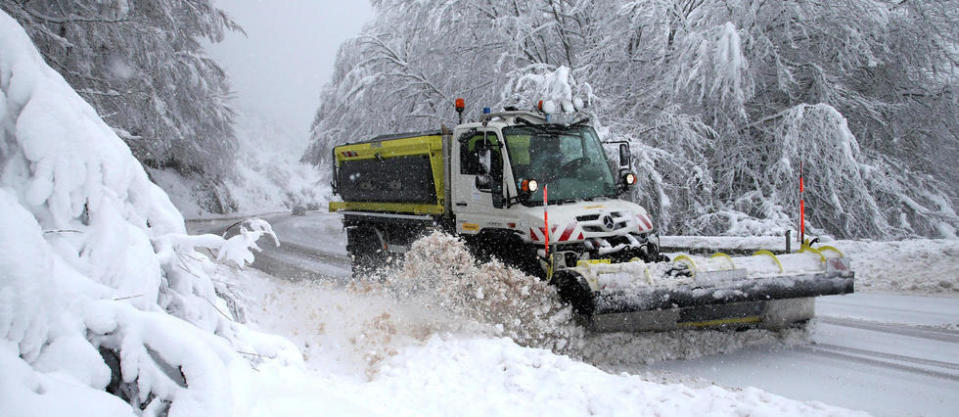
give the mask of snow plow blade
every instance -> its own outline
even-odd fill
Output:
[[[814,316],[814,297],[847,294],[854,292],[854,273],[842,256],[829,258],[816,251],[817,260],[804,254],[776,256],[765,252],[761,256],[733,258],[723,255],[722,265],[713,258],[702,259],[698,263],[685,255],[680,262],[647,264],[637,261],[619,264],[582,264],[577,267],[558,271],[552,281],[561,297],[586,319],[590,328],[597,331],[655,331],[688,328],[727,328],[760,327],[778,329],[807,321]],[[730,268],[734,264],[742,264],[742,268]]]

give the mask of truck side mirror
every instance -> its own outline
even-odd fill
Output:
[[[503,194],[503,159],[501,154],[499,154],[494,157],[490,158],[490,169],[489,174],[490,184],[490,188],[492,196],[492,204],[494,208],[503,208],[505,201]]]
[[[625,143],[621,143],[619,147],[619,166],[625,168],[629,168],[631,164],[631,155],[629,145]]]
[[[485,144],[482,142],[476,146],[480,147],[478,149],[478,158],[479,164],[483,172],[483,175],[487,175],[492,172],[491,161],[492,156],[491,149]]]
[[[475,185],[478,190],[487,192],[490,191],[490,186],[491,180],[489,174],[480,174],[475,177]]]
[[[477,142],[477,154],[476,156],[478,164],[477,163],[478,172],[475,178],[475,187],[481,191],[489,192],[491,180],[490,174],[491,170],[491,161],[492,155],[491,150],[485,142]]]

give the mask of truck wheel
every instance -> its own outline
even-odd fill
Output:
[[[668,262],[671,260],[668,256],[661,254],[659,246],[654,244],[650,242],[648,243],[644,252],[645,256],[642,257],[644,262],[651,263],[664,262]]]
[[[563,301],[570,304],[575,312],[587,319],[592,316],[595,309],[592,291],[582,275],[572,270],[564,269],[555,272],[550,282],[556,289],[558,294]]]
[[[525,244],[511,232],[502,233],[492,232],[485,232],[475,236],[464,236],[464,242],[478,262],[487,262],[494,256],[506,265],[515,268],[528,275],[545,279],[545,272],[540,266],[536,258],[535,250]]]
[[[520,271],[527,275],[541,279],[545,279],[546,275],[537,258],[535,250],[526,245],[519,239],[515,237],[510,237],[502,240],[499,245],[494,247],[493,255],[502,261],[503,263]]]
[[[355,227],[347,230],[347,250],[352,260],[352,271],[354,278],[367,275],[371,272],[385,265],[388,258],[388,255],[382,246],[381,240],[374,228],[368,227]]]

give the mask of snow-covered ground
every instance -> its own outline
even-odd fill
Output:
[[[950,392],[958,389],[959,313],[959,294],[949,285],[926,285],[935,273],[935,281],[956,281],[959,258],[955,252],[956,242],[945,240],[917,240],[900,242],[830,242],[850,257],[857,272],[857,295],[820,298],[817,302],[817,318],[808,331],[672,332],[635,335],[618,333],[577,335],[575,346],[561,350],[564,354],[614,374],[626,372],[649,381],[698,387],[719,386],[746,388],[756,387],[791,398],[822,401],[855,409],[865,409],[877,415],[950,415],[959,405]],[[418,321],[401,318],[402,305],[370,310],[367,327],[348,318],[363,315],[348,306],[359,303],[364,313],[373,302],[360,301],[336,284],[348,279],[349,269],[328,263],[346,246],[338,216],[321,211],[299,216],[280,215],[270,219],[282,239],[296,242],[298,249],[285,253],[300,275],[264,267],[282,277],[308,277],[327,283],[281,282],[290,289],[275,291],[284,304],[269,311],[290,311],[278,318],[275,329],[288,336],[308,354],[307,366],[312,366],[318,344],[311,341],[331,337],[315,333],[309,324],[297,325],[297,317],[330,317],[330,310],[338,313],[329,321],[351,323],[347,328],[391,328],[388,339],[360,331],[361,337],[338,335],[339,340],[367,340],[379,348],[358,350],[377,353],[373,374],[379,376],[378,368],[406,350],[422,348],[424,342],[415,335],[444,333],[411,326]],[[704,246],[781,249],[781,238],[704,238],[666,238],[665,240],[693,240]],[[351,360],[326,351],[318,357],[338,359],[326,368],[352,369],[355,374],[369,372],[361,354],[347,348]],[[300,256],[301,247],[330,255],[325,258]],[[322,288],[326,298],[311,294],[307,288]],[[374,320],[381,313],[389,314],[390,320]],[[385,324],[394,319],[405,325]],[[901,286],[887,284],[898,279]],[[270,285],[252,285],[264,289]]]
[[[276,386],[257,393],[253,410],[270,416],[283,409],[285,415],[306,415],[330,400],[325,387],[337,386],[336,393],[350,405],[345,414],[361,413],[355,404],[363,404],[369,412],[387,415],[681,415],[700,414],[723,415],[851,415],[856,414],[815,401],[800,403],[757,389],[729,390],[707,384],[693,387],[677,383],[656,383],[643,376],[608,372],[548,350],[520,346],[510,339],[462,329],[462,323],[452,323],[394,299],[327,284],[280,280],[264,275],[247,274],[237,284],[246,291],[249,318],[260,327],[285,334],[304,350],[306,369],[288,370]],[[306,387],[319,387],[319,394]]]
[[[864,409],[881,416],[921,415],[926,416],[954,415],[959,409],[959,399],[953,394],[959,390],[959,332],[954,331],[959,319],[959,297],[908,296],[866,293],[839,297],[824,297],[817,300],[817,317],[807,343],[784,346],[753,346],[727,354],[680,361],[665,361],[641,367],[648,370],[664,371],[697,377],[726,386],[741,387],[752,386],[798,399],[813,399],[856,409]],[[636,367],[622,366],[614,369],[628,370]]]

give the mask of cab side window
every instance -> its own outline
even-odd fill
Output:
[[[518,134],[506,135],[505,139],[513,172],[518,179],[528,178],[527,173],[529,170],[531,162],[530,135],[526,134],[517,135]]]
[[[484,139],[484,135],[480,133],[460,142],[460,160],[461,174],[468,175],[481,175],[488,174],[487,167],[491,166],[491,161],[485,161],[481,159],[489,145]],[[500,158],[498,148],[495,144],[495,136],[491,136],[490,140],[494,142],[491,149],[492,151],[490,155],[491,158]]]

